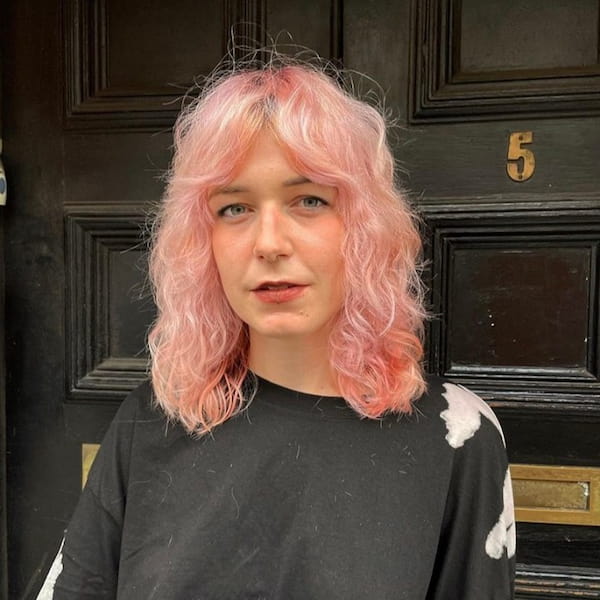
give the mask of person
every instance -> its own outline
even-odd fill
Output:
[[[423,288],[419,278],[421,243],[416,216],[397,184],[385,119],[377,108],[350,95],[339,81],[313,65],[283,59],[258,67],[238,68],[214,78],[177,120],[167,190],[153,232],[150,269],[158,315],[149,335],[152,378],[125,399],[104,440],[70,525],[46,594],[56,600],[114,598],[130,600],[309,599],[505,600],[513,597],[515,534],[510,479],[502,431],[489,405],[464,388],[423,372]]]

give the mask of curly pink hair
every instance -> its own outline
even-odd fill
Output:
[[[230,183],[257,135],[268,127],[276,137],[297,171],[315,182],[337,187],[340,211],[346,230],[343,251],[345,258],[345,301],[330,334],[329,356],[342,395],[359,415],[375,419],[387,412],[410,412],[413,400],[424,392],[422,333],[425,314],[419,270],[421,242],[413,212],[394,182],[394,161],[386,139],[386,123],[378,110],[346,93],[332,78],[310,65],[286,64],[230,73],[209,84],[200,97],[180,115],[175,127],[175,152],[164,201],[155,223],[150,270],[159,315],[149,335],[152,381],[157,401],[169,417],[180,421],[189,433],[204,434],[237,413],[244,404],[243,383],[247,376],[248,335],[246,325],[235,315],[224,296],[211,248],[212,221],[206,202],[215,189]]]

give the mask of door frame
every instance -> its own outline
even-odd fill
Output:
[[[8,599],[8,571],[7,548],[7,510],[6,475],[6,420],[5,389],[6,384],[5,371],[5,326],[5,307],[4,296],[5,292],[4,279],[4,208],[0,206],[0,600]]]
[[[6,408],[5,395],[6,385],[5,352],[5,275],[4,230],[5,208],[0,205],[0,600],[8,600],[8,568],[7,545],[7,524],[6,453]],[[2,141],[2,119],[3,111],[2,92],[3,56],[2,47],[0,44],[0,162],[3,154]],[[3,22],[2,16],[4,12],[0,4],[0,23]]]

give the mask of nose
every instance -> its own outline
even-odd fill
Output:
[[[289,228],[290,226],[285,217],[278,208],[272,207],[261,210],[257,220],[257,226],[254,244],[254,254],[257,258],[270,262],[274,262],[281,258],[289,256],[292,251],[292,247]]]

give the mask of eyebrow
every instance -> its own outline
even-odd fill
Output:
[[[227,194],[246,193],[250,191],[249,188],[241,186],[226,186],[221,188],[216,191],[216,194]],[[289,187],[306,184],[307,183],[313,183],[311,180],[303,176],[297,176],[284,181],[282,185],[285,187]]]

